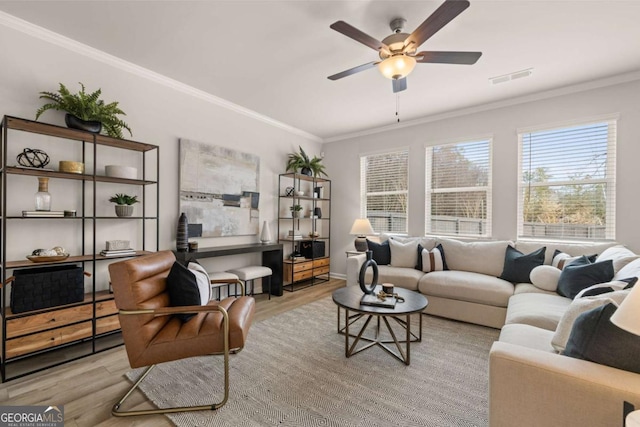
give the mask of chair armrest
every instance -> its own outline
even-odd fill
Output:
[[[623,426],[623,402],[627,401],[640,408],[640,374],[625,371],[587,361],[507,343],[495,342],[490,350],[489,385],[489,419],[491,427],[564,426]]]
[[[155,309],[126,310],[119,310],[119,314],[126,315],[147,315],[152,314],[155,316],[163,316],[184,313],[217,312],[227,313],[225,308],[218,305],[198,305],[196,306],[188,306],[166,307]]]
[[[347,269],[347,275],[346,286],[359,286],[359,278],[360,270],[362,266],[366,260],[366,254],[363,253],[359,255],[347,257],[346,263]]]

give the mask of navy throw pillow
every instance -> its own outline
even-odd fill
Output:
[[[557,293],[565,297],[573,299],[582,290],[596,284],[610,282],[614,275],[613,261],[609,260],[595,263],[591,263],[587,256],[582,256],[563,268],[558,280]]]
[[[633,372],[640,373],[640,337],[624,330],[611,323],[610,319],[617,308],[614,304],[610,303],[603,306],[587,311],[578,316],[571,331],[568,342],[563,354],[570,357],[586,360],[624,370]]]
[[[380,244],[367,239],[368,250],[373,252],[372,259],[379,265],[386,265],[390,264],[391,258],[390,245],[388,240],[387,240]]]
[[[167,277],[166,282],[168,292],[171,306],[186,306],[201,305],[200,293],[198,287],[195,275],[188,268],[176,261],[173,265]],[[181,313],[174,315],[184,323],[188,321],[197,314],[194,313]]]
[[[543,247],[529,254],[524,254],[516,249],[509,245],[506,249],[505,254],[504,268],[500,278],[513,283],[531,283],[530,276],[531,271],[536,267],[544,264],[546,247]]]

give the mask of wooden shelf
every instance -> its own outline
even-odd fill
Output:
[[[89,181],[103,182],[124,184],[143,185],[157,184],[157,181],[131,179],[85,174],[81,174],[48,170],[42,169],[26,168],[15,166],[9,166],[5,168],[7,174],[24,175],[30,176],[43,177]]]
[[[33,267],[63,264],[81,262],[89,262],[95,260],[97,261],[102,260],[124,258],[130,258],[150,254],[153,252],[145,251],[136,251],[135,255],[117,256],[111,256],[107,257],[99,254],[91,255],[70,256],[64,260],[53,262],[33,262],[27,259],[26,260],[10,261],[7,262],[5,268],[10,269],[26,267]]]
[[[286,177],[297,180],[310,182],[323,183],[330,182],[330,180],[323,178],[309,176],[297,173],[284,173],[286,174],[281,174],[282,177]]]

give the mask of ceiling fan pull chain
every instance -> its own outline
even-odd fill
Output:
[[[400,122],[399,107],[399,94],[396,94],[396,116],[398,124]]]

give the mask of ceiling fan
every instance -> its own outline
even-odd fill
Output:
[[[406,20],[402,18],[393,19],[390,23],[393,34],[379,41],[343,21],[337,21],[329,27],[379,52],[380,60],[375,61],[358,66],[330,76],[329,80],[337,80],[348,76],[377,66],[383,75],[392,80],[394,93],[402,91],[407,88],[406,76],[412,71],[417,63],[475,64],[483,52],[435,51],[428,51],[416,52],[418,47],[466,9],[471,4],[466,0],[446,0],[438,9],[410,34],[402,32],[403,26]]]

